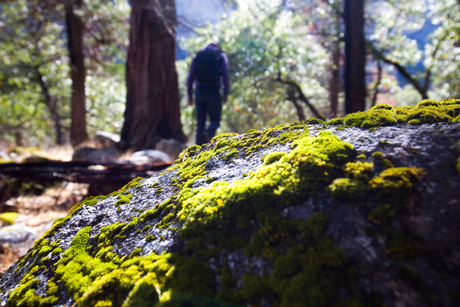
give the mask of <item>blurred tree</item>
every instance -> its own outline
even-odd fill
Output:
[[[83,0],[67,0],[65,7],[67,34],[70,64],[71,78],[72,82],[71,89],[71,142],[74,147],[89,139],[86,131],[85,82],[86,72],[84,63],[83,44],[83,25],[82,18]]]
[[[126,77],[127,93],[126,110],[124,116],[125,120],[122,130],[121,139],[124,144],[124,149],[139,150],[153,148],[159,140],[173,138],[185,143],[186,138],[183,132],[180,117],[179,103],[178,80],[175,64],[176,49],[174,28],[176,24],[175,0],[137,0],[131,2],[132,8],[130,26],[128,56],[126,66]]]
[[[62,28],[52,20],[59,18],[61,11],[55,6],[42,2],[23,0],[19,0],[2,5],[2,26],[4,35],[0,38],[0,50],[2,50],[0,62],[2,66],[2,88],[1,92],[2,114],[1,118],[4,126],[14,130],[17,145],[23,144],[21,140],[24,129],[39,127],[43,129],[46,125],[46,121],[51,121],[47,124],[54,128],[55,143],[64,144],[64,133],[62,123],[64,117],[61,110],[66,107],[59,104],[59,98],[62,94],[61,90],[66,73],[66,69],[62,65],[63,49],[55,48],[64,43],[60,36]],[[48,116],[44,115],[43,105],[48,110]],[[37,122],[36,117],[40,120],[45,122]],[[15,114],[15,117],[7,116]]]
[[[430,11],[429,16],[433,23],[439,27],[432,33],[432,44],[425,46],[425,54],[428,55],[424,61],[425,67],[431,67],[433,97],[439,99],[453,97],[460,98],[460,1],[448,0],[435,0]],[[437,56],[428,56],[433,54]]]
[[[366,56],[364,30],[364,0],[345,0],[344,4],[345,32],[345,76],[345,111],[347,114],[359,111],[364,111],[366,98],[366,85],[365,80],[366,76],[365,67],[365,60]]]
[[[316,36],[317,41],[322,47],[328,51],[329,55],[328,70],[329,76],[328,87],[329,91],[330,109],[327,116],[331,118],[339,115],[339,106],[339,101],[343,91],[342,84],[343,84],[341,72],[343,69],[344,30],[343,21],[343,0],[337,0],[333,1],[327,0],[317,0],[307,1],[297,0],[294,5],[289,6],[289,8],[296,10],[301,9],[304,16],[305,23],[309,29],[310,34]],[[290,1],[292,5],[295,1]]]
[[[444,31],[437,31],[437,37],[432,36],[431,40],[431,44],[422,45],[415,40],[410,38],[408,34],[417,31],[422,31],[426,20],[433,15],[433,11],[425,2],[413,0],[405,1],[387,0],[389,1],[375,0],[369,5],[367,12],[371,23],[370,27],[371,33],[369,36],[369,47],[375,61],[384,63],[395,69],[399,74],[409,82],[420,95],[423,100],[429,98],[429,92],[434,70],[436,69],[435,60],[441,56],[443,43],[447,37]],[[387,12],[384,14],[380,13],[383,11]],[[454,0],[449,0],[452,4]]]
[[[0,28],[2,32],[0,40],[0,128],[8,140],[22,139],[24,145],[45,145],[51,142],[61,144],[67,141],[70,133],[71,118],[70,91],[73,83],[69,77],[70,71],[67,34],[65,24],[65,5],[54,1],[16,0],[7,3],[0,1]],[[76,11],[82,17],[84,28],[84,51],[88,73],[86,80],[86,89],[90,114],[88,120],[90,131],[105,130],[119,132],[125,100],[124,79],[124,62],[127,43],[127,23],[129,15],[129,6],[124,0],[104,1],[97,0],[85,5],[85,9]]]

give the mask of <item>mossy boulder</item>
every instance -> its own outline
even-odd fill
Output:
[[[185,150],[168,170],[146,179],[136,179],[122,189],[109,195],[90,198],[73,208],[67,217],[56,221],[51,229],[15,264],[6,271],[0,281],[0,300],[4,306],[329,306],[455,306],[459,306],[460,248],[460,176],[457,172],[459,156],[460,123],[451,121],[459,112],[457,100],[445,100],[439,102],[425,101],[412,108],[396,108],[385,105],[328,122],[310,120],[258,131],[252,130],[242,135],[228,134],[218,136],[202,147],[195,145]],[[416,124],[408,122],[414,119],[421,120]]]

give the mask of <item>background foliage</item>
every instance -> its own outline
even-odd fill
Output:
[[[301,112],[308,118],[313,115],[308,107],[300,101],[290,86],[278,80],[296,81],[309,101],[328,117],[330,113],[331,91],[331,74],[334,69],[343,72],[344,26],[341,0],[301,0],[283,1],[249,0],[245,1],[224,1],[227,11],[219,22],[194,28],[195,34],[178,39],[180,47],[188,53],[189,57],[176,63],[180,78],[182,120],[185,132],[192,141],[195,127],[194,110],[186,105],[185,80],[192,55],[210,39],[217,41],[228,56],[231,76],[231,92],[228,103],[223,107],[223,118],[219,132],[241,132],[298,120]],[[54,143],[54,115],[58,114],[67,138],[70,124],[70,79],[63,5],[53,1],[17,0],[0,2],[0,119],[1,139],[29,146],[48,146]],[[387,0],[370,0],[366,3],[367,73],[368,106],[375,96],[377,103],[412,105],[421,99],[421,93],[412,85],[417,82],[423,86],[428,81],[428,96],[433,99],[458,98],[460,93],[460,3],[456,0],[405,1]],[[86,82],[88,131],[91,137],[98,129],[119,133],[122,127],[126,93],[124,77],[130,8],[128,2],[120,0],[96,0],[85,2],[85,9],[79,12],[85,25],[85,50],[87,74]],[[337,67],[332,61],[332,51],[339,46],[340,60]],[[340,116],[343,102],[343,92],[338,92]],[[400,68],[408,71],[409,80],[401,75]]]

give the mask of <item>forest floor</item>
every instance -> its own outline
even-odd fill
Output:
[[[58,218],[66,216],[72,207],[83,200],[86,196],[88,189],[88,184],[67,182],[48,184],[25,182],[27,183],[20,183],[12,181],[7,178],[0,178],[0,213],[15,212],[14,217],[14,224],[24,228],[31,227],[36,231],[37,235],[35,239],[38,239],[45,231],[51,227],[53,221]],[[12,244],[11,243],[0,243],[0,272],[4,271],[17,260],[24,252],[24,248],[18,248]],[[53,160],[70,161],[72,157],[73,149],[64,147],[56,147],[42,152],[39,154]],[[32,150],[21,151],[21,150],[9,155],[17,162],[21,162],[35,154]],[[9,226],[8,219],[0,219],[0,230],[4,227]]]
[[[50,227],[55,219],[66,216],[71,208],[85,198],[87,191],[88,184],[68,183],[64,185],[58,184],[53,187],[48,188],[40,195],[24,195],[9,198],[3,205],[3,209],[9,212],[18,212],[17,216],[14,220],[14,225],[27,226],[33,228],[38,234],[37,239]],[[0,273],[5,270],[22,256],[20,251],[16,249],[8,243],[2,243],[0,249]],[[9,224],[2,221],[1,228]]]

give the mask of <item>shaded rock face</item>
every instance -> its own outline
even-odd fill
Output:
[[[129,157],[120,161],[120,162],[134,164],[139,165],[155,163],[165,163],[171,161],[167,153],[158,150],[150,149],[148,150],[144,150],[135,152]]]
[[[406,124],[412,114],[395,122],[379,120],[381,106],[369,112],[375,128],[349,127],[337,122],[312,124],[308,121],[259,131],[249,131],[244,135],[222,134],[203,147],[193,146],[184,151],[170,169],[156,176],[135,180],[116,193],[88,199],[78,206],[64,219],[56,221],[53,226],[20,261],[6,271],[0,282],[2,306],[244,306],[321,306],[340,305],[363,306],[459,306],[460,244],[460,176],[456,169],[459,157],[460,123],[450,121],[460,113],[460,105],[454,103],[429,104],[402,110],[435,114],[439,122]],[[348,125],[363,125],[360,114],[355,122],[348,118]],[[388,106],[382,116],[401,111]]]
[[[37,238],[38,234],[36,230],[33,228],[26,226],[14,225],[3,227],[0,230],[0,244],[4,244],[7,243],[14,248],[18,253],[18,254],[22,255],[26,254],[28,249]]]
[[[181,152],[187,148],[188,146],[174,139],[162,139],[155,145],[155,149],[166,153],[169,155],[171,161],[173,161],[177,159]]]
[[[97,131],[95,134],[94,139],[96,146],[97,149],[112,147],[116,148],[116,147],[120,141],[120,136],[114,133],[109,132],[105,131]]]
[[[95,163],[115,163],[121,154],[115,147],[111,147],[99,149],[88,147],[80,147],[76,149],[72,157],[72,160],[84,160],[89,161]]]

